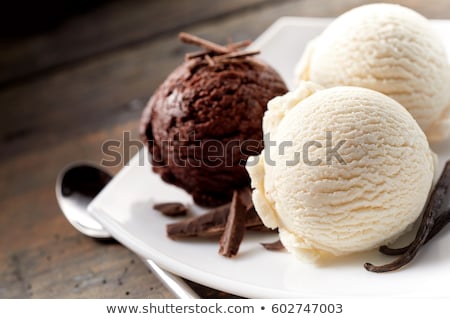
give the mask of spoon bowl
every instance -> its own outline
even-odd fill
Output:
[[[56,183],[56,194],[57,200],[63,213],[72,226],[82,233],[90,237],[102,239],[111,238],[111,235],[88,213],[87,206],[92,200],[109,182],[113,177],[100,168],[92,164],[76,162],[67,166],[59,173]]]
[[[90,237],[100,239],[107,239],[112,238],[111,234],[98,222],[91,216],[87,209],[89,204],[111,180],[112,176],[101,168],[93,164],[81,162],[75,162],[65,167],[58,175],[56,182],[56,197],[59,205],[63,213],[69,222],[79,231],[83,234]],[[164,284],[169,289],[179,298],[184,299],[196,299],[200,297],[189,287],[183,279],[165,271],[151,260],[141,257],[143,261],[147,266]]]

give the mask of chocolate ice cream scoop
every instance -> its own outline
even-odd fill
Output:
[[[263,62],[252,57],[255,52],[238,51],[239,44],[221,46],[205,41],[200,43],[206,50],[194,54],[171,73],[154,94],[143,113],[140,129],[141,136],[148,144],[153,170],[161,175],[164,181],[178,186],[191,193],[195,202],[203,206],[216,206],[231,201],[233,190],[249,184],[249,177],[245,169],[245,163],[249,155],[259,154],[262,149],[262,119],[268,101],[274,97],[286,93],[287,89],[283,81],[275,70]],[[199,39],[182,34],[194,43]]]

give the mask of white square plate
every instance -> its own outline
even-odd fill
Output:
[[[147,159],[147,150],[143,149],[120,172],[92,203],[89,208],[94,217],[121,243],[141,256],[151,259],[166,270],[204,285],[245,297],[262,298],[319,297],[375,297],[379,296],[450,297],[450,232],[446,229],[428,244],[410,265],[397,272],[381,274],[367,272],[363,267],[364,261],[379,264],[393,260],[374,251],[338,259],[334,262],[320,266],[302,263],[287,253],[265,251],[259,243],[277,240],[277,235],[246,234],[237,257],[230,259],[218,255],[218,240],[195,239],[178,241],[169,240],[165,233],[166,225],[175,221],[151,209],[154,203],[176,201],[186,203],[197,213],[203,211],[192,203],[190,196],[180,189],[165,183],[153,173]],[[323,19],[285,17],[278,20],[256,40],[252,47],[261,49],[263,58],[278,71],[292,89],[293,68],[303,51],[307,42],[320,33],[331,20]],[[450,140],[432,146],[439,156],[441,172],[445,160],[450,158]],[[450,21],[433,21],[446,44],[450,45]]]

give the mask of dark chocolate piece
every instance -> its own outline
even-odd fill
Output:
[[[220,247],[218,253],[226,257],[231,257],[235,256],[238,252],[241,242],[244,236],[245,231],[246,213],[247,210],[245,205],[242,200],[242,198],[239,194],[239,191],[234,191],[230,209],[225,229],[220,239],[219,243]]]
[[[222,235],[225,229],[230,211],[231,203],[229,203],[210,210],[204,214],[167,225],[167,236],[173,239],[178,239],[192,237],[212,237]],[[273,231],[264,226],[264,225],[254,208],[251,198],[251,190],[249,187],[245,187],[237,191],[240,200],[245,208],[245,227],[250,230],[259,231]]]
[[[199,216],[190,218],[176,223],[168,224],[166,229],[168,237],[174,239],[178,239],[192,237],[212,237],[221,235],[223,233],[230,209],[230,204],[226,204],[211,210],[206,213]]]
[[[259,227],[263,227],[267,229],[268,229],[263,223],[256,211],[253,205],[251,206],[246,208],[246,222],[247,228],[250,228],[254,230],[258,228]]]
[[[244,187],[238,190],[238,194],[246,209],[247,210],[254,210],[254,208],[252,198],[252,191],[250,187]],[[253,214],[248,215],[251,217],[252,215]],[[256,210],[255,213],[256,215]]]
[[[277,231],[276,229],[272,229],[268,228],[263,224],[260,225],[251,226],[247,226],[246,229],[248,231],[260,232],[269,233],[277,233]]]
[[[156,204],[152,207],[156,210],[160,211],[163,215],[171,217],[186,216],[188,212],[188,210],[182,203],[174,202],[167,202],[169,203],[164,203]]]
[[[212,51],[206,50],[200,50],[202,51],[190,52],[185,54],[185,60],[195,59],[197,58],[201,58],[205,56],[206,55],[208,55],[212,54]]]
[[[226,54],[214,57],[214,60],[219,61],[223,60],[237,58],[241,58],[256,55],[257,55],[261,52],[258,50],[255,50],[251,51],[245,51],[233,52]]]
[[[232,51],[243,48],[248,46],[253,42],[250,40],[245,40],[241,41],[228,44],[227,47],[228,48]]]
[[[271,243],[261,243],[262,246],[266,249],[270,251],[281,251],[285,250],[285,248],[281,241],[279,240],[276,241]]]
[[[405,247],[397,249],[392,249],[385,247],[381,248],[382,252],[387,253],[390,255],[402,254],[400,257],[391,263],[381,266],[375,266],[367,262],[364,266],[368,271],[377,272],[385,272],[397,270],[411,261],[423,245],[442,229],[450,220],[450,211],[449,207],[450,201],[450,161],[447,161],[443,172],[440,177],[427,202],[418,231],[415,238],[412,243]]]

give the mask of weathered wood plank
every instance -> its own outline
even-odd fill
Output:
[[[17,251],[0,260],[2,264],[0,294],[0,298],[100,298],[144,298],[148,297],[157,298],[169,298],[173,297],[161,284],[154,275],[149,272],[137,256],[120,245],[113,243],[101,243],[85,237],[79,233],[72,236],[57,237],[55,234],[54,240],[49,241],[42,245]]]
[[[164,298],[173,297],[145,267],[135,255],[116,243],[102,243],[81,235],[65,220],[56,203],[54,191],[54,183],[57,172],[70,158],[79,159],[86,158],[98,163],[101,158],[101,153],[98,148],[105,136],[119,137],[124,128],[120,127],[112,130],[80,136],[77,142],[69,144],[61,144],[53,148],[43,148],[42,151],[32,152],[16,161],[4,163],[0,169],[2,201],[0,201],[0,274],[0,297],[21,298],[99,297],[106,298]],[[112,170],[117,171],[119,166]]]
[[[100,53],[154,38],[204,20],[211,20],[259,5],[268,0],[249,0],[245,1],[235,0],[212,2],[207,0],[187,1],[170,0],[166,1],[145,1],[133,0],[131,1],[110,1],[82,15],[72,17],[53,30],[33,36],[29,36],[26,40],[16,41],[12,43],[0,43],[2,50],[0,57],[0,85],[14,79],[22,78],[28,75],[88,57]]]
[[[0,205],[0,254],[9,249],[18,249],[22,247],[27,247],[32,244],[42,244],[41,240],[45,241],[52,240],[53,230],[58,230],[61,225],[52,225],[51,222],[58,221],[61,216],[56,200],[54,185],[58,172],[69,162],[77,160],[85,160],[100,164],[103,157],[101,147],[104,140],[111,139],[122,140],[123,130],[129,130],[132,138],[137,138],[137,122],[126,122],[108,129],[82,135],[68,143],[60,143],[53,146],[45,146],[12,159],[3,161],[0,167],[0,194],[2,194]],[[107,168],[113,175],[124,165],[122,163],[114,167]],[[130,157],[137,151],[134,147],[130,152]],[[8,240],[15,237],[14,241]]]

